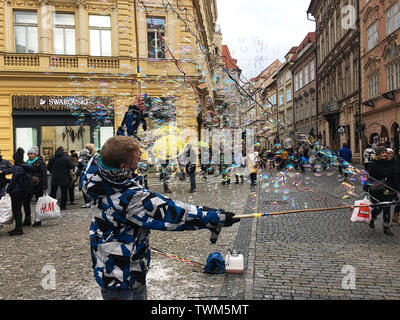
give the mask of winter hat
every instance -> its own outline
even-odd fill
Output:
[[[394,150],[392,148],[388,148],[386,149],[388,153],[390,153],[388,152],[394,153]]]
[[[84,148],[86,149],[82,149],[79,155],[80,157],[83,156],[90,155],[91,153],[88,149]]]
[[[18,148],[14,154],[13,157],[15,164],[23,163],[23,159],[24,151],[22,148]]]
[[[34,146],[29,149],[28,150],[27,154],[34,154],[38,155],[39,153],[39,148],[35,146]]]
[[[388,150],[384,147],[380,146],[381,147],[377,147],[376,151],[376,155],[379,156],[380,154],[381,153],[386,151]]]

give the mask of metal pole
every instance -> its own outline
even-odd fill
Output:
[[[136,56],[137,74],[138,93],[140,96],[141,94],[141,86],[140,73],[140,69],[139,58],[140,60],[139,53],[139,45],[138,36],[137,17],[137,9],[136,0],[134,0],[134,18],[135,28],[136,46]]]

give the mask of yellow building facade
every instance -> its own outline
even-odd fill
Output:
[[[93,143],[99,148],[120,124],[128,105],[132,103],[138,89],[134,8],[133,1],[37,0],[8,0],[0,2],[0,145],[4,158],[10,159],[17,146],[26,149],[36,144],[45,158],[49,158],[61,144],[68,150],[81,150],[85,143]],[[161,125],[174,124],[183,129],[187,128],[198,133],[199,100],[193,84],[201,88],[212,87],[207,82],[213,72],[207,69],[209,64],[193,34],[205,29],[205,42],[201,44],[207,49],[212,38],[216,18],[215,1],[181,0],[179,9],[173,1],[137,1],[137,15],[141,93],[153,99],[147,111],[153,116],[148,123],[150,129]],[[197,27],[200,20],[202,28]]]

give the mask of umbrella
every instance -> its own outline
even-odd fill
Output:
[[[175,135],[166,135],[155,141],[153,146],[153,150],[154,156],[160,159],[165,160],[174,159],[184,151],[184,147],[185,143],[181,138]]]
[[[153,136],[174,135],[176,135],[180,134],[180,130],[175,126],[170,125],[166,125],[156,129],[152,132]]]
[[[205,142],[201,141],[200,140],[197,144],[198,147],[203,148],[201,147],[208,148],[209,148],[209,144]]]

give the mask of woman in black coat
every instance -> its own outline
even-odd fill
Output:
[[[51,189],[50,196],[56,200],[57,190],[59,185],[61,189],[61,196],[60,209],[65,211],[66,207],[67,197],[67,192],[70,181],[70,169],[75,168],[69,156],[65,153],[64,148],[61,146],[57,148],[54,156],[51,157],[48,163],[47,168],[52,175],[51,184]]]
[[[23,181],[24,179],[25,173],[28,169],[28,165],[25,164],[23,160],[24,150],[19,147],[13,156],[14,161],[14,165],[11,180],[6,190],[9,194],[11,198],[12,209],[15,222],[15,228],[11,231],[7,232],[12,236],[17,235],[23,235],[22,216],[22,206],[25,201],[27,194],[25,190]],[[25,208],[24,208],[26,213],[26,206]]]
[[[389,202],[394,199],[394,188],[396,187],[394,162],[388,160],[387,149],[383,147],[378,147],[376,151],[376,155],[369,167],[369,174],[372,179],[370,179],[369,193],[370,193],[372,203]],[[393,234],[390,229],[391,222],[390,215],[390,206],[375,206],[371,212],[372,218],[369,226],[374,229],[374,222],[379,214],[383,211],[383,230],[386,235],[393,236]]]
[[[39,154],[39,148],[35,146],[30,148],[27,153],[28,157],[27,163],[29,166],[29,172],[32,176],[33,191],[27,197],[24,203],[25,213],[25,219],[22,226],[30,226],[31,224],[31,214],[30,203],[34,195],[37,201],[41,197],[46,193],[48,188],[47,175],[47,169],[46,164],[43,158]],[[36,227],[39,225],[38,223],[34,223],[32,226]]]

